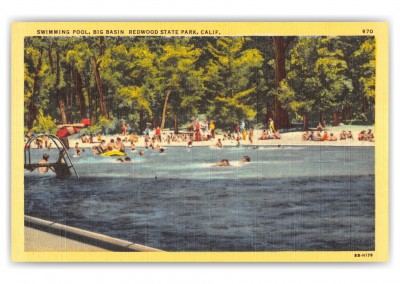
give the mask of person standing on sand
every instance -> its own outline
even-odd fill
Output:
[[[243,128],[242,133],[243,140],[246,140],[247,136],[247,132],[245,128],[244,130]]]
[[[195,126],[195,141],[201,141],[200,129],[201,125],[200,127],[200,123],[197,119]]]
[[[252,126],[249,130],[249,138],[250,144],[253,144],[253,137],[254,133],[252,132],[254,132]]]
[[[275,131],[274,122],[271,117],[270,119],[269,117],[269,128],[270,132],[274,133]]]
[[[239,128],[240,132],[243,132],[245,129],[245,122],[243,119],[240,126],[240,130]]]
[[[212,138],[215,138],[215,125],[213,120],[211,120],[210,125],[211,134]]]
[[[337,137],[333,135],[335,134],[331,133],[330,132],[329,141],[337,141]]]
[[[120,135],[125,136],[126,134],[126,125],[124,121],[122,124],[121,131],[122,129],[122,134]]]
[[[235,131],[237,135],[238,136],[239,136],[240,130],[240,128],[238,124],[235,126]]]
[[[155,131],[156,138],[159,143],[161,143],[161,131],[160,127],[157,127]]]

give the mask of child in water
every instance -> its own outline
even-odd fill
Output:
[[[76,142],[75,147],[75,152],[78,157],[80,155],[79,144],[80,143]]]

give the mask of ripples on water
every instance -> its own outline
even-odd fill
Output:
[[[94,157],[86,151],[82,156],[73,160],[81,179],[56,180],[51,173],[43,175],[25,172],[25,214],[37,217],[170,251],[257,251],[374,250],[374,148],[314,147],[266,147],[255,149],[240,147],[211,151],[207,148],[178,149],[171,147],[162,155],[147,149],[143,157],[131,152],[132,163],[117,163],[115,158]],[[223,158],[229,159],[234,167],[211,167]],[[240,163],[242,155],[249,155],[252,161],[245,166]],[[39,149],[36,154],[39,158],[44,153]]]

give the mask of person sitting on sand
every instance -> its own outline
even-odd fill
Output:
[[[83,144],[88,142],[88,138],[86,134],[83,134],[81,138],[81,141]]]
[[[222,148],[223,145],[222,144],[221,139],[218,139],[217,143],[214,145],[217,147]]]
[[[323,129],[322,123],[320,121],[316,128],[317,131],[322,131]]]
[[[365,135],[365,140],[370,142],[374,142],[374,134],[373,134],[371,129],[368,129],[368,131]]]
[[[329,140],[330,141],[337,141],[337,137],[332,133],[330,133]]]
[[[98,143],[99,142],[103,141],[102,140],[102,136],[100,131],[97,136]]]
[[[327,141],[328,139],[328,135],[327,131],[324,131],[322,138],[323,141]]]
[[[358,135],[358,140],[360,141],[364,140],[365,130],[362,130]]]
[[[260,137],[259,140],[264,140],[268,139],[268,135],[269,137],[268,132],[267,130],[266,132],[265,128],[262,132]]]
[[[230,166],[230,164],[228,160],[226,159],[222,159],[221,162],[219,162],[213,165],[214,167],[217,166]]]
[[[281,139],[279,132],[280,131],[275,131],[273,134],[274,139]]]
[[[305,141],[310,140],[311,136],[311,133],[308,131],[307,131],[302,135],[302,139]]]
[[[38,164],[46,165],[50,164],[48,163],[49,155],[47,154],[43,154],[42,158],[43,159],[39,161]],[[38,172],[43,173],[49,172],[48,171],[49,167],[39,167],[37,168]]]
[[[351,131],[348,131],[347,136],[348,139],[354,139]]]
[[[347,134],[345,130],[343,130],[340,134],[340,140],[345,140],[347,138]]]
[[[248,156],[243,156],[242,161],[241,160],[242,164],[246,164],[250,162],[250,157]]]
[[[314,131],[312,137],[312,141],[322,141],[322,137],[320,133],[318,131]]]

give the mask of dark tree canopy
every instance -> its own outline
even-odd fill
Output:
[[[244,120],[255,126],[261,126],[272,116],[279,128],[288,128],[295,122],[303,122],[304,128],[308,127],[309,121],[335,125],[342,123],[370,124],[374,122],[375,90],[375,41],[373,37],[277,37],[25,37],[25,129],[51,132],[57,123],[79,122],[84,118],[90,118],[93,129],[123,120],[131,125],[136,132],[142,132],[148,123],[177,131],[198,117],[204,117],[215,121],[218,128],[229,129]]]

